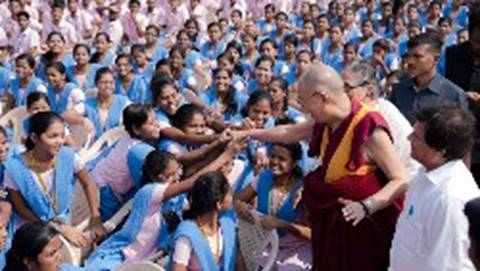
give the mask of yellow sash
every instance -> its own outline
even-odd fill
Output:
[[[339,144],[331,158],[328,165],[322,164],[327,167],[325,178],[325,183],[331,183],[345,176],[363,176],[376,169],[376,165],[370,165],[366,164],[353,171],[347,170],[347,165],[351,158],[351,151],[353,142],[354,132],[358,124],[367,114],[373,110],[362,104],[360,110],[355,115],[351,121]],[[320,157],[324,158],[325,152],[329,142],[329,130],[327,126],[323,132],[320,147]]]

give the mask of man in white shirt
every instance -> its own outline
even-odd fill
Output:
[[[128,6],[129,10],[122,18],[122,22],[123,28],[130,44],[134,44],[143,41],[143,36],[145,29],[148,24],[148,20],[144,14],[140,13],[141,4],[139,0],[129,0]]]
[[[20,30],[19,34],[14,40],[12,47],[14,48],[14,52],[13,57],[17,56],[24,53],[29,53],[35,56],[37,51],[40,47],[40,37],[38,33],[30,27],[30,15],[26,11],[22,11],[17,14],[17,20]]]
[[[116,5],[113,5],[109,7],[108,19],[103,22],[102,31],[108,33],[110,37],[111,42],[116,46],[120,46],[124,33],[124,29],[121,22],[120,17],[120,7]]]
[[[95,32],[93,22],[93,18],[91,15],[78,5],[78,0],[68,0],[67,7],[68,7],[67,12],[65,18],[66,21],[75,26],[77,31],[77,35],[80,41],[86,41],[90,40],[93,36]]]
[[[474,119],[470,112],[451,106],[422,109],[417,115],[416,121],[413,132],[410,136],[412,157],[423,166],[413,178],[407,191],[403,210],[398,220],[390,254],[390,271],[457,271],[476,270],[468,256],[469,240],[467,219],[463,212],[464,205],[467,201],[480,196],[480,192],[470,172],[461,159],[473,147]]]
[[[42,41],[46,41],[49,34],[54,31],[60,32],[64,37],[66,42],[67,48],[72,48],[76,44],[78,40],[77,33],[74,26],[68,22],[63,19],[64,10],[64,6],[54,3],[51,9],[51,19],[45,23],[43,28],[42,35]]]

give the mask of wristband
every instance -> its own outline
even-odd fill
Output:
[[[365,213],[366,218],[367,217],[370,216],[370,212],[368,208],[364,202],[362,201],[358,201],[358,202],[362,207]]]

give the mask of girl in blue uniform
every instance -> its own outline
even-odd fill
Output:
[[[303,175],[299,165],[302,155],[302,149],[299,143],[291,144],[274,144],[269,156],[269,165],[268,169],[264,171],[244,189],[235,195],[237,214],[247,220],[251,219],[249,203],[256,198],[257,202],[257,210],[265,215],[261,222],[262,226],[268,230],[276,229],[280,236],[280,247],[276,262],[276,269],[281,270],[310,270],[312,261],[310,239],[311,233],[309,228],[305,222],[305,213],[301,207],[301,193],[303,186],[302,179]]]
[[[16,154],[8,158],[5,163],[5,180],[15,212],[15,223],[17,227],[27,222],[42,221],[51,221],[56,224],[64,237],[75,246],[79,247],[87,245],[86,236],[81,232],[70,225],[70,207],[74,196],[76,180],[80,182],[86,195],[91,217],[91,224],[94,228],[93,234],[94,238],[103,233],[103,228],[101,224],[96,188],[89,175],[84,168],[83,163],[72,148],[64,147],[65,127],[61,118],[53,112],[41,112],[32,116],[29,123],[29,133],[26,143],[27,151],[20,154]]]
[[[77,84],[84,92],[87,92],[94,89],[95,85],[94,79],[96,71],[101,67],[99,64],[90,64],[89,61],[91,57],[90,54],[90,48],[85,44],[76,44],[73,49],[73,55],[76,64],[67,67],[67,75],[70,81]]]
[[[128,97],[132,102],[139,103],[146,103],[151,101],[151,95],[148,90],[148,86],[146,82],[143,77],[139,75],[134,73],[133,66],[133,60],[131,56],[126,54],[119,54],[116,59],[115,63],[117,67],[117,75],[115,87],[115,93],[124,95]]]
[[[11,212],[11,204],[7,200],[7,194],[5,189],[4,180],[4,167],[3,163],[7,157],[9,149],[9,144],[7,138],[7,134],[4,128],[0,126],[0,268],[3,268],[5,265],[5,259],[6,251],[10,248],[10,244],[13,232],[12,226],[10,222]]]
[[[83,116],[85,112],[85,95],[81,89],[74,83],[70,82],[67,76],[65,66],[60,62],[54,62],[46,65],[46,73],[49,85],[48,84],[47,93],[50,106],[52,111],[62,116],[63,119],[70,125],[83,124],[84,120]]]
[[[15,60],[15,69],[16,77],[11,80],[7,99],[12,99],[11,104],[16,107],[20,106],[25,105],[26,98],[30,93],[35,92],[41,92],[46,93],[47,89],[43,81],[34,75],[35,65],[35,60],[33,56],[29,54],[20,54]]]
[[[62,62],[66,67],[76,64],[72,54],[68,52],[66,47],[65,40],[64,36],[60,32],[52,31],[47,38],[47,44],[49,49],[46,53],[41,56],[39,64],[37,67],[36,74],[41,80],[46,80],[46,66],[51,63],[56,62]]]
[[[115,54],[110,47],[111,42],[110,37],[106,32],[100,32],[96,34],[94,41],[95,52],[92,55],[90,59],[90,63],[94,63],[99,65],[103,67],[113,67],[115,60]]]
[[[211,142],[217,137],[214,135],[208,135],[186,134],[181,130],[172,125],[172,121],[173,117],[183,103],[181,94],[179,92],[173,81],[165,77],[157,76],[152,80],[153,94],[156,108],[154,109],[162,130],[161,133],[163,138],[172,140],[181,144],[197,145]]]
[[[160,29],[155,25],[150,25],[146,26],[145,39],[145,47],[147,55],[151,63],[156,63],[160,60],[168,57],[168,50],[166,49],[158,42],[160,33]]]
[[[142,181],[142,187],[135,195],[131,212],[123,227],[100,245],[92,255],[88,258],[86,266],[99,270],[111,270],[125,262],[142,260],[159,250],[168,250],[168,246],[170,235],[166,221],[162,214],[169,213],[181,214],[187,203],[186,192],[193,186],[198,177],[207,172],[218,170],[228,160],[233,158],[238,150],[237,144],[231,144],[225,150],[215,161],[188,178],[183,175],[182,166],[171,153],[156,150],[149,153],[146,158],[143,166]]]
[[[36,222],[32,223],[28,223],[23,226],[16,232],[12,242],[12,247],[8,252],[5,270],[38,271],[70,271],[83,270],[83,268],[76,267],[68,264],[64,264],[61,252],[62,247],[61,234],[58,228],[46,222]]]
[[[184,270],[190,270],[194,271],[205,270],[220,270],[231,271],[235,270],[235,260],[237,256],[236,231],[236,227],[234,222],[230,215],[223,213],[232,206],[232,199],[228,182],[222,174],[217,172],[212,172],[200,176],[189,193],[190,204],[190,208],[184,215],[185,220],[179,224],[173,236],[170,254],[169,270],[177,271]]]
[[[284,78],[278,77],[271,80],[269,87],[269,92],[272,98],[272,117],[276,120],[287,118],[292,120],[297,123],[305,121],[304,115],[299,111],[288,105],[289,98],[288,83]]]
[[[231,84],[232,76],[232,72],[226,69],[219,69],[215,72],[213,85],[205,92],[201,93],[199,97],[203,104],[211,113],[211,115],[226,123],[230,123],[238,119],[240,111],[246,103],[247,97],[242,93],[235,90]]]
[[[131,198],[140,187],[141,166],[147,154],[154,149],[152,145],[157,141],[160,135],[160,128],[157,119],[153,110],[149,105],[131,104],[124,109],[123,114],[123,123],[127,132],[111,147],[106,149],[106,153],[102,154],[101,159],[95,164],[91,173],[93,178],[100,190],[100,211],[103,221],[107,220],[120,209],[121,206]]]
[[[87,98],[85,103],[86,105],[86,116],[95,126],[96,131],[95,136],[97,138],[101,136],[106,131],[119,126],[122,121],[122,113],[126,106],[128,106],[130,102],[126,96],[118,94],[114,94],[114,86],[115,82],[114,78],[114,74],[108,67],[101,67],[96,73],[94,81],[97,89],[97,96]]]

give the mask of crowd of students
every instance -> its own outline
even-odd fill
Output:
[[[317,116],[305,110],[308,100],[315,100],[316,91],[306,101],[298,94],[306,89],[298,83],[312,67],[321,63],[331,68],[326,74],[342,74],[337,83],[352,101],[352,109],[360,103],[379,112],[384,119],[402,168],[411,179],[424,164],[417,157],[411,158],[412,110],[420,109],[430,98],[416,91],[427,89],[443,100],[455,102],[464,109],[480,89],[480,75],[472,75],[471,89],[462,90],[443,77],[449,73],[448,47],[471,42],[477,60],[480,41],[480,20],[474,18],[470,2],[461,0],[421,0],[399,1],[369,0],[274,0],[160,0],[76,1],[11,0],[1,3],[0,36],[0,96],[4,112],[25,106],[28,116],[21,122],[21,142],[11,142],[12,127],[0,127],[1,196],[0,207],[0,268],[11,270],[113,270],[127,263],[143,260],[160,251],[168,255],[168,270],[241,270],[243,261],[237,239],[238,218],[251,221],[253,208],[262,214],[261,226],[269,230],[276,229],[280,239],[279,252],[274,265],[277,270],[330,270],[314,260],[312,245],[311,213],[304,203],[304,177],[321,166],[325,148],[302,140],[291,143],[275,143],[249,131],[312,123]],[[72,224],[71,206],[75,196],[77,180],[83,189],[91,216],[88,231],[81,231]],[[103,148],[95,159],[87,161],[79,155],[79,150],[88,147],[108,131],[121,126],[126,131],[113,145]],[[81,266],[63,264],[60,254],[63,241],[78,247],[97,245]],[[102,225],[130,200],[134,202],[126,221],[109,235]],[[351,161],[342,155],[336,158],[347,162],[325,173],[332,180],[349,171],[352,163],[364,163],[362,154]],[[471,223],[475,223],[476,202],[466,209]],[[362,219],[344,214],[348,225],[362,223]],[[341,198],[335,208],[349,207],[351,202]],[[361,154],[363,147],[359,145],[344,148]],[[343,270],[359,270],[352,266]]]

